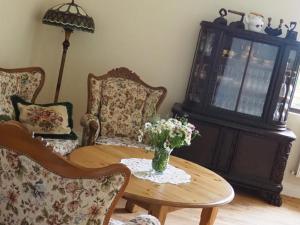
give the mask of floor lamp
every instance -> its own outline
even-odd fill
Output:
[[[69,39],[71,34],[74,30],[79,30],[93,33],[95,29],[93,18],[89,16],[83,9],[72,0],[70,3],[66,3],[55,6],[46,12],[43,18],[43,23],[50,25],[58,26],[63,28],[65,32],[65,40],[63,43],[63,52],[60,66],[55,95],[54,102],[57,103],[59,96],[60,90],[63,74],[66,57],[67,51],[70,45]]]

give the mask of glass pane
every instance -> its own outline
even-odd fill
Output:
[[[189,86],[189,100],[198,103],[200,103],[202,98],[203,98],[206,85],[205,81],[208,75],[209,71],[209,65],[211,65],[212,61],[211,55],[216,35],[215,32],[208,30],[203,30],[201,33],[200,41],[194,64],[194,68],[193,68],[191,80]]]
[[[300,110],[300,80],[298,77],[298,79],[295,91],[293,98],[292,104],[291,106],[292,108]]]
[[[254,42],[252,46],[251,53],[247,70],[244,80],[243,86],[239,102],[237,111],[242,113],[251,115],[256,116],[262,116],[265,101],[273,71],[274,65],[277,57],[278,47],[262,43]]]
[[[190,84],[189,96],[189,100],[194,101],[192,102],[200,103],[202,98],[204,94],[205,83],[204,80],[207,76],[208,72],[208,68],[209,68],[208,64],[197,64],[193,73],[193,78]]]
[[[297,53],[296,50],[292,50],[289,52],[289,56],[287,62],[282,84],[280,89],[279,96],[279,100],[273,114],[273,119],[274,121],[278,121],[285,122],[287,118],[287,114],[289,109],[289,105],[292,95],[294,88],[297,73],[295,72],[296,70],[296,57]]]
[[[203,31],[203,33],[201,35],[200,51],[200,54],[202,54],[206,56],[211,56],[214,42],[216,34],[213,32],[207,31]]]
[[[230,110],[235,111],[238,99],[239,93],[248,59],[250,52],[251,46],[251,42],[243,39],[226,37],[225,39],[224,48],[222,52],[222,57],[220,61],[217,73],[217,80],[213,97],[212,104],[217,107]]]

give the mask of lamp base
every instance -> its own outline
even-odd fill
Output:
[[[64,69],[65,62],[68,49],[70,45],[69,38],[70,40],[71,32],[72,34],[73,30],[66,28],[65,27],[65,39],[63,43],[63,52],[60,66],[58,79],[57,82],[56,90],[55,94],[54,103],[57,103],[58,101],[61,85]]]

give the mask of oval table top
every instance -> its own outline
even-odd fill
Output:
[[[187,172],[192,177],[190,183],[176,185],[172,184],[160,184],[137,178],[132,174],[123,196],[137,201],[146,202],[152,204],[157,204],[174,207],[187,208],[203,208],[220,206],[231,202],[234,197],[234,191],[230,184],[217,174],[203,167],[189,161],[177,157],[171,156],[170,160],[170,164]],[[120,163],[121,159],[128,158],[136,158],[153,159],[153,152],[142,149],[108,145],[94,145],[80,148],[72,152],[68,157],[71,161],[88,168],[98,168],[107,166],[116,163]]]

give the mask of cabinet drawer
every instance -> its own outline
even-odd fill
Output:
[[[247,178],[270,180],[271,178],[274,161],[279,148],[280,148],[280,143],[273,139],[263,136],[247,133],[240,132],[237,143],[235,154],[232,161],[230,172],[231,175],[242,177],[249,177]]]
[[[219,137],[217,150],[216,165],[216,169],[219,171],[227,173],[230,168],[231,162],[234,152],[236,141],[238,135],[238,131],[234,129],[223,127],[222,129],[221,127],[221,132]]]
[[[192,145],[178,149],[175,149],[173,155],[180,157],[199,164],[206,167],[211,168],[213,167],[213,162],[216,148],[220,131],[219,127],[193,120],[189,121],[194,124],[199,131],[202,137],[198,137],[192,141]]]

